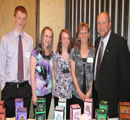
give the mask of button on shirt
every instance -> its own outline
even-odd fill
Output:
[[[103,41],[104,46],[103,49],[102,58],[103,60],[104,52],[105,50],[110,36],[111,30],[110,32],[105,39],[101,39],[99,44],[96,56],[95,61],[94,75],[94,81],[96,78],[96,70],[97,62],[97,58],[99,53],[99,49],[101,45],[101,41]]]
[[[14,31],[10,32],[3,36],[1,41],[0,48],[0,77],[1,89],[3,89],[6,82],[19,82],[17,76],[18,78],[18,48],[19,34],[16,30],[12,30]],[[30,80],[30,55],[32,51],[33,47],[33,39],[29,35],[24,32],[21,33],[22,38],[23,52],[24,75],[24,81],[29,80]]]

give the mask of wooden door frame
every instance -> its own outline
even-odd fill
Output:
[[[40,0],[36,0],[36,47],[39,43],[40,37]]]

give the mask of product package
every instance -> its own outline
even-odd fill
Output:
[[[107,120],[107,114],[105,109],[96,109],[95,118],[95,120]]]
[[[54,120],[64,120],[64,107],[60,106],[56,106],[54,113]]]
[[[18,108],[17,111],[17,120],[27,120],[27,108],[25,107],[23,108]]]
[[[79,104],[74,104],[70,106],[70,120],[79,120],[78,116],[81,115],[81,106],[80,108]]]
[[[66,120],[66,105],[67,107],[66,103],[66,99],[64,98],[59,98],[58,105],[59,106],[65,107],[64,108],[64,120]]]
[[[84,105],[84,113],[85,113],[89,116],[90,116],[91,119],[93,116],[93,99],[91,98],[87,98],[86,100],[85,98]]]
[[[119,119],[130,120],[130,102],[119,102]]]
[[[0,120],[6,120],[6,112],[5,108],[1,108],[0,111]]]
[[[46,110],[46,100],[47,99],[43,98],[38,97],[37,100],[37,104],[36,108],[40,109],[44,109],[45,112]]]
[[[4,101],[0,101],[0,109],[3,109],[4,107]]]
[[[46,111],[45,113],[44,109],[40,109],[36,108],[35,111],[35,120],[46,120]]]
[[[92,118],[88,115],[85,113],[80,115],[79,116],[79,120],[92,120]]]
[[[23,108],[23,98],[16,98],[15,101],[15,116],[16,120],[17,120],[17,109],[19,108]]]
[[[105,109],[105,110],[108,115],[108,112],[109,106],[107,101],[101,100],[101,102],[99,104],[99,109]]]

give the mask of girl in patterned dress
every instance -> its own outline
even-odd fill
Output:
[[[37,100],[38,97],[42,97],[46,98],[46,119],[48,119],[48,116],[51,102],[52,94],[52,71],[53,67],[52,60],[52,54],[53,36],[53,32],[51,28],[49,27],[44,27],[41,33],[41,44],[36,47],[32,52],[31,59],[31,75],[31,79],[32,95],[33,109],[36,108]]]
[[[58,43],[57,48],[57,49],[54,53],[52,57],[53,58],[54,70],[55,84],[54,91],[53,96],[54,94],[54,102],[55,108],[58,104],[59,97],[60,98],[66,98],[67,102],[66,111],[66,118],[69,119],[70,113],[70,107],[72,95],[73,82],[72,79],[70,67],[70,54],[73,43],[71,33],[66,29],[62,29],[64,30],[61,30]]]

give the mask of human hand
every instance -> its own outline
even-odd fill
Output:
[[[86,95],[81,91],[79,95],[81,100],[85,101],[86,97]]]
[[[88,91],[85,95],[86,98],[89,98],[91,95],[90,91],[89,93]]]
[[[37,96],[35,95],[32,96],[32,101],[35,106],[37,103]]]
[[[55,97],[52,95],[51,98],[52,99]]]

